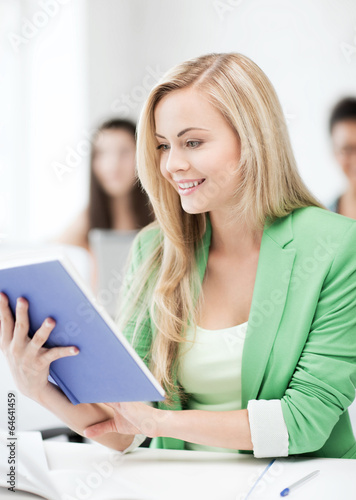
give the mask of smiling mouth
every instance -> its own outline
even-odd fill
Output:
[[[192,193],[199,189],[200,185],[203,184],[206,179],[204,179],[200,181],[195,185],[191,187],[184,188],[182,187],[178,184],[178,191],[180,195],[184,196],[188,196]]]
[[[198,181],[198,183],[192,186],[188,187],[184,187],[178,183],[179,190],[180,189],[182,190],[187,189],[192,189],[203,183],[205,180],[206,179],[201,179],[203,180]]]

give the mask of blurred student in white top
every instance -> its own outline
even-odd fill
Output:
[[[101,124],[93,134],[90,161],[90,188],[88,204],[75,218],[63,232],[50,242],[73,245],[83,247],[91,253],[88,236],[90,230],[94,228],[104,229],[127,230],[141,229],[154,220],[154,216],[151,204],[136,174],[136,125],[131,121],[124,119],[111,119]],[[93,271],[92,284],[95,289],[97,270],[93,254]]]

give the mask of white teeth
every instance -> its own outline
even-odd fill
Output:
[[[200,181],[194,181],[196,182],[183,183],[185,184],[180,183],[179,185],[180,187],[185,189],[188,188],[194,187],[198,185]]]

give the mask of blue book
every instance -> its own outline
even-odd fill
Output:
[[[67,346],[76,345],[80,351],[76,356],[67,356],[54,361],[50,364],[49,381],[56,383],[74,405],[84,403],[146,401],[160,401],[165,399],[165,392],[158,382],[125,337],[118,329],[112,318],[96,300],[94,295],[84,282],[65,254],[57,251],[55,256],[44,255],[37,251],[0,262],[0,290],[8,296],[11,309],[15,318],[16,299],[21,296],[29,301],[29,319],[30,325],[29,334],[31,338],[47,317],[52,317],[57,323],[43,347]]]

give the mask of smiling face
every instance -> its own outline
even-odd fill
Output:
[[[136,145],[134,137],[128,131],[119,129],[103,129],[100,133],[95,142],[95,146],[93,158],[93,171],[105,192],[112,197],[121,196],[125,195],[131,191],[135,180],[135,161]]]
[[[336,123],[332,130],[332,139],[335,157],[352,186],[356,189],[356,120],[344,120]]]
[[[193,89],[189,88],[170,92],[160,100],[155,109],[155,129],[160,160],[160,170],[162,174],[172,185],[181,197],[182,208],[188,213],[201,213],[231,206],[234,202],[233,194],[239,180],[237,174],[232,172],[238,165],[240,158],[240,142],[237,134],[222,115],[208,100],[204,94]],[[199,185],[191,187],[193,181]]]

